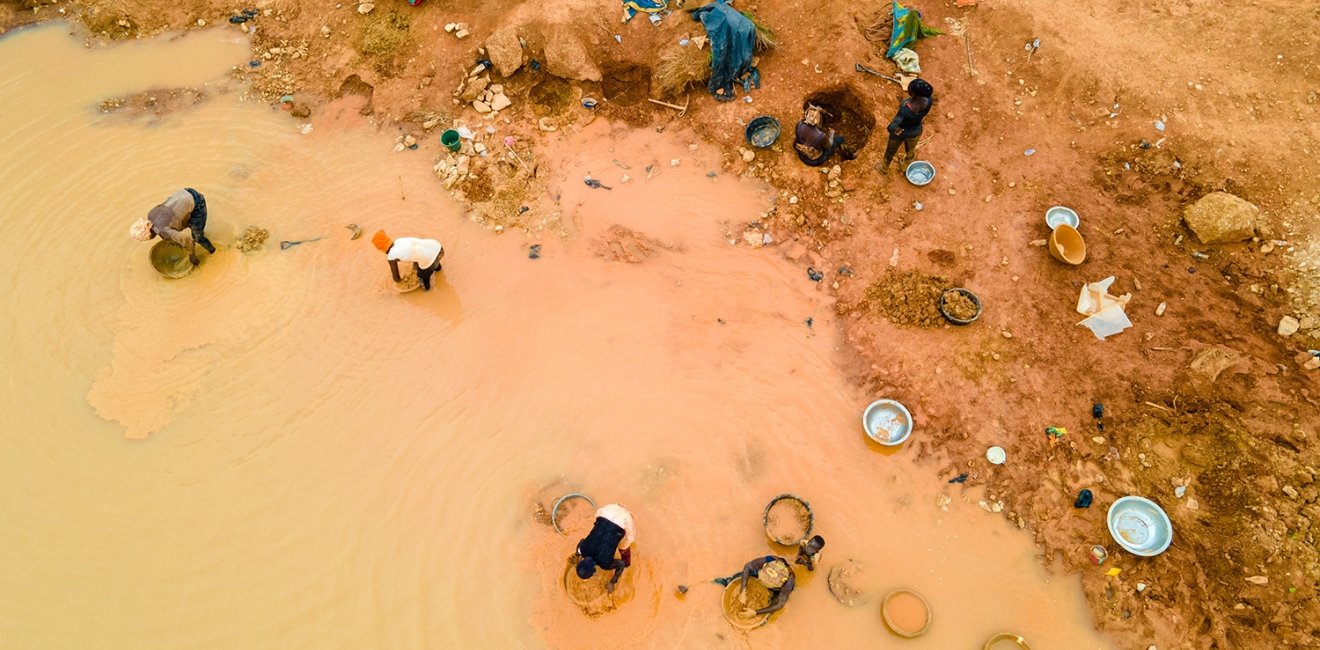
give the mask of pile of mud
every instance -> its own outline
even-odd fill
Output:
[[[938,310],[938,302],[942,293],[953,286],[943,277],[927,275],[918,271],[895,271],[891,270],[865,290],[862,302],[858,307],[866,312],[879,314],[898,326],[937,327],[946,322]]]
[[[269,236],[268,231],[256,226],[249,226],[242,233],[236,246],[238,250],[244,253],[250,253],[261,249]]]

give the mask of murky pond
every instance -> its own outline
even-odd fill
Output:
[[[870,398],[849,386],[827,296],[772,250],[728,245],[725,226],[753,220],[766,206],[766,188],[705,174],[719,163],[716,151],[689,151],[682,136],[627,131],[600,122],[564,140],[552,185],[575,237],[545,240],[541,259],[530,260],[521,234],[495,235],[471,225],[428,170],[434,147],[403,153],[348,109],[317,116],[307,135],[286,114],[239,100],[226,72],[246,59],[246,45],[227,31],[87,51],[61,25],[21,31],[0,40],[0,259],[4,260],[0,357],[7,381],[0,399],[0,646],[20,648],[176,648],[869,647],[890,642],[874,600],[850,610],[829,596],[824,571],[849,557],[873,567],[880,590],[914,587],[932,603],[934,625],[911,648],[974,648],[995,631],[1018,631],[1040,648],[1100,648],[1074,580],[1047,578],[1028,536],[956,494],[947,513],[934,506],[944,482],[904,451],[886,456],[864,441],[856,415]],[[639,522],[633,599],[611,614],[589,619],[564,599],[557,582],[576,539],[560,536],[534,518],[535,502],[571,489],[628,505]],[[809,498],[827,543],[822,569],[802,579],[785,613],[749,635],[733,631],[719,613],[720,589],[708,581],[770,551],[759,521],[765,502],[783,491]],[[182,185],[206,194],[216,253],[188,278],[165,281],[148,266],[146,245],[128,239],[128,223]],[[395,294],[383,256],[344,225],[444,241],[445,271],[430,293]],[[204,87],[207,100],[156,121],[99,113],[98,101],[141,90]],[[599,191],[582,185],[583,174],[616,179],[615,159],[636,169],[660,160],[661,175]],[[271,230],[265,249],[245,255],[232,246],[249,224]],[[276,241],[324,238],[281,251]]]

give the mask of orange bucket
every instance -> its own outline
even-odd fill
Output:
[[[1086,259],[1086,245],[1080,233],[1074,227],[1062,224],[1054,228],[1048,242],[1048,247],[1050,255],[1060,262],[1071,265],[1079,265]]]

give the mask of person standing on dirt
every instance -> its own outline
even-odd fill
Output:
[[[740,573],[729,577],[714,580],[715,583],[726,586],[735,580],[739,580],[740,587],[739,602],[746,604],[746,586],[749,578],[754,577],[769,591],[771,597],[768,606],[753,610],[749,609],[743,611],[743,615],[749,618],[775,612],[783,608],[795,587],[795,575],[787,560],[777,556],[763,556],[747,562]]]
[[[431,279],[434,274],[442,269],[441,260],[444,255],[443,247],[438,240],[407,237],[392,240],[382,231],[376,232],[372,239],[373,245],[379,250],[386,253],[393,279],[397,283],[403,281],[397,264],[401,261],[413,263],[416,274],[422,285],[424,290],[429,291],[431,287]]]
[[[214,254],[216,249],[204,234],[207,217],[205,198],[193,188],[184,188],[168,196],[163,202],[151,209],[146,217],[138,219],[130,227],[129,234],[134,240],[145,242],[157,236],[174,243],[187,250],[191,262],[195,265],[201,262],[195,252],[195,245],[199,244],[209,253]]]
[[[908,87],[909,98],[903,100],[896,115],[887,128],[889,135],[883,163],[880,172],[886,173],[901,144],[905,148],[904,167],[915,159],[916,148],[922,132],[922,122],[931,109],[933,102],[933,87],[927,82],[921,79],[914,79]]]
[[[841,158],[851,160],[854,156],[847,150],[842,148],[845,139],[832,129],[825,130],[823,120],[825,110],[807,101],[803,104],[804,118],[796,125],[795,136],[795,149],[800,160],[808,166],[818,167],[826,163],[835,151],[839,151]]]
[[[595,573],[597,568],[613,570],[614,574],[606,587],[606,591],[612,593],[624,570],[631,565],[631,547],[635,538],[635,526],[632,514],[619,504],[608,504],[597,509],[594,525],[589,534],[578,543],[576,550],[576,575],[583,580],[590,579]]]

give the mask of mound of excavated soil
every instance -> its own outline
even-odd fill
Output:
[[[938,308],[938,302],[942,293],[953,285],[942,277],[929,275],[914,270],[910,271],[889,271],[879,280],[866,289],[861,306],[868,312],[879,314],[899,326],[936,327],[946,323]]]

